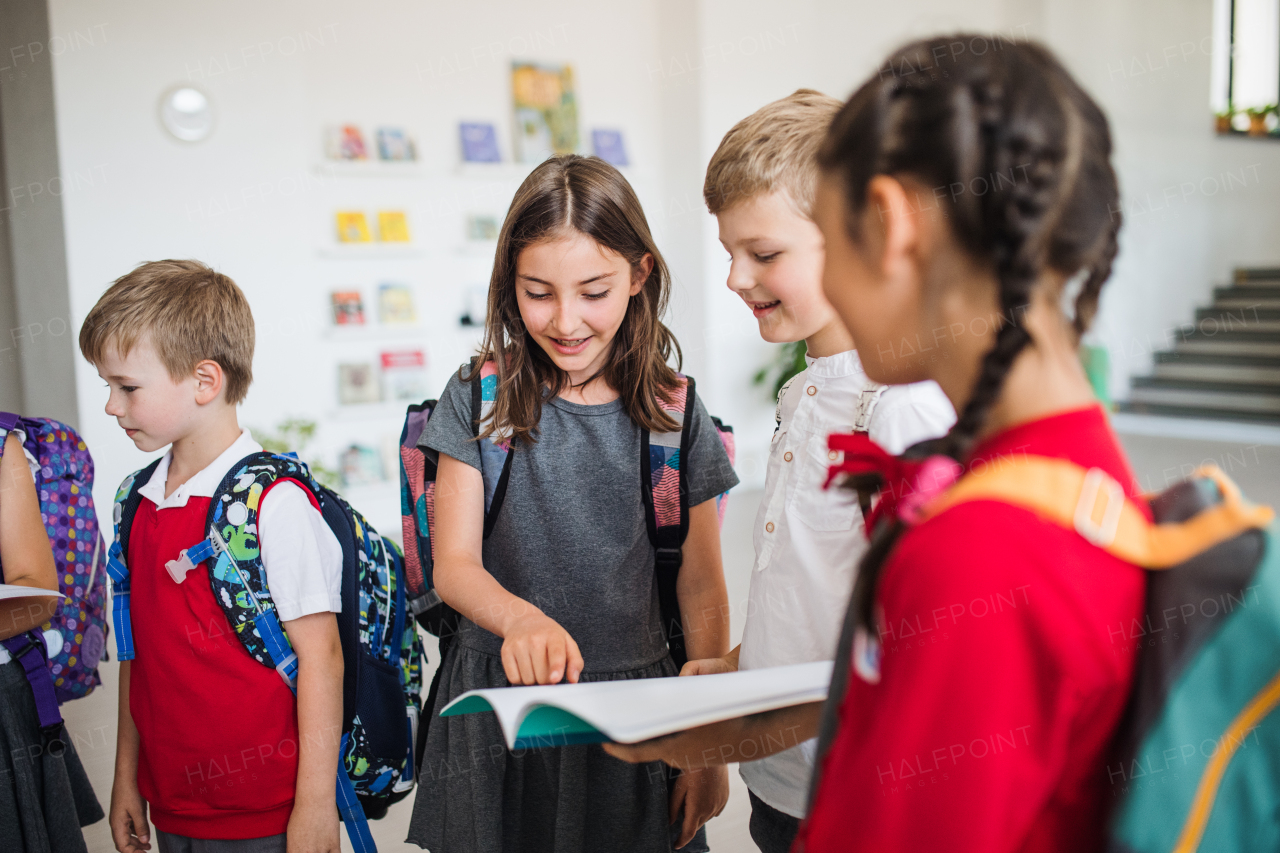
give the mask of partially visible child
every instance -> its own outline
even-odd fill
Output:
[[[886,387],[868,379],[852,337],[822,292],[824,240],[812,217],[818,170],[816,154],[841,102],[813,90],[800,90],[745,117],[727,133],[709,163],[703,192],[708,207],[718,220],[720,239],[731,258],[728,286],[754,312],[762,338],[773,343],[805,341],[807,368],[788,382],[780,394],[763,495],[753,532],[756,553],[742,644],[722,660],[690,661],[684,674],[752,669],[832,659],[846,603],[853,586],[856,563],[867,546],[859,505],[852,491],[823,489],[828,465],[827,435],[859,429],[896,454],[914,443],[946,433],[956,416],[936,382]],[[752,802],[751,834],[764,853],[788,851],[804,811],[817,741],[809,739],[773,756],[739,765]]]
[[[660,763],[632,766],[608,756],[595,744],[509,751],[493,714],[438,717],[438,710],[467,690],[511,685],[648,678],[677,675],[662,629],[655,566],[640,476],[643,433],[670,433],[680,428],[664,405],[689,392],[667,360],[680,351],[662,320],[671,280],[632,187],[616,169],[598,158],[564,155],[538,165],[517,192],[501,230],[490,287],[486,335],[478,363],[452,376],[419,442],[437,460],[434,577],[438,594],[464,617],[443,661],[408,840],[439,853],[526,851],[549,853],[707,851],[702,825],[723,808],[729,793],[724,767],[675,777]],[[679,462],[688,485],[689,527],[676,589],[690,658],[720,656],[728,650],[727,605],[715,498],[738,482],[712,420],[695,396],[684,408],[688,443]],[[487,520],[479,434],[510,442],[509,483],[498,515]],[[491,413],[473,423],[472,395],[481,381],[494,396]],[[498,374],[481,378],[481,363],[494,361]]]
[[[87,850],[81,827],[102,819],[103,813],[72,743],[63,731],[60,741],[46,741],[40,726],[35,699],[22,664],[0,648],[0,743],[4,744],[0,759],[0,848],[34,853],[76,853]],[[42,517],[34,479],[18,432],[8,432],[0,459],[0,563],[5,584],[59,590],[55,561]],[[38,596],[0,601],[0,641],[44,625],[56,612],[57,597]]]
[[[211,591],[206,560],[178,582],[165,568],[185,548],[206,538],[206,512],[215,490],[238,460],[262,449],[238,424],[236,408],[251,384],[255,329],[247,299],[232,280],[199,262],[170,260],[143,264],[111,285],[86,317],[78,344],[110,389],[106,409],[144,453],[170,447],[144,485],[128,543],[134,659],[121,662],[118,741],[109,822],[120,853],[151,849],[148,812],[155,824],[160,853],[304,853],[337,853],[339,842],[335,789],[342,717],[342,657],[335,613],[340,612],[341,547],[305,490],[290,481],[280,482],[262,498],[258,519],[261,558],[281,623],[298,658],[297,699],[276,671],[253,660],[240,643]]]

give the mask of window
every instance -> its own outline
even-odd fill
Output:
[[[1230,118],[1232,130],[1241,131],[1250,129],[1250,115],[1271,107],[1271,114],[1265,117],[1268,131],[1276,128],[1275,106],[1280,99],[1280,0],[1215,0],[1211,92],[1211,105],[1216,115],[1235,114]]]

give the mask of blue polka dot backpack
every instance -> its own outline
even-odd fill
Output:
[[[100,532],[92,495],[94,465],[84,440],[70,427],[55,420],[26,417],[0,412],[0,453],[9,432],[17,431],[34,474],[41,511],[55,561],[60,589],[65,596],[55,616],[39,630],[5,642],[10,654],[23,663],[36,696],[44,727],[47,701],[40,698],[50,690],[42,670],[48,670],[57,704],[85,696],[100,683],[98,663],[105,658],[107,625],[105,615],[107,596],[106,549]]]

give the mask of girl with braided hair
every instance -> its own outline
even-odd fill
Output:
[[[821,156],[824,173],[815,216],[827,242],[824,289],[856,340],[868,375],[886,384],[936,379],[960,413],[953,430],[935,447],[958,461],[958,475],[1026,454],[1059,458],[1102,471],[1137,497],[1132,472],[1082,369],[1076,352],[1116,255],[1119,205],[1107,121],[1099,108],[1045,48],[959,35],[911,44],[890,58],[884,71],[857,91],[834,121]],[[1144,572],[1107,554],[1076,533],[1009,504],[980,500],[953,506],[913,526],[911,513],[885,511],[860,570],[824,724],[810,816],[795,850],[1083,851],[1101,849],[1111,781],[1105,772],[1107,751],[1130,691],[1137,653],[1125,630],[1143,613]],[[1061,307],[1077,287],[1071,316]]]
[[[1119,204],[1107,120],[1046,48],[960,34],[913,43],[901,49],[841,108],[826,137],[814,216],[825,237],[824,291],[852,335],[869,378],[890,385],[936,380],[960,414],[948,436],[908,450],[904,461],[887,457],[870,545],[860,563],[827,701],[718,723],[633,746],[609,745],[608,752],[631,761],[660,759],[682,767],[751,760],[820,733],[810,808],[792,851],[971,851],[975,852],[1101,850],[1111,786],[1128,782],[1107,776],[1106,754],[1130,692],[1137,654],[1128,633],[1143,611],[1145,575],[1070,531],[1027,510],[990,500],[960,503],[918,522],[908,500],[938,494],[958,475],[1027,455],[1054,457],[1105,472],[1131,496],[1139,494],[1131,470],[1083,371],[1076,353],[1116,254]],[[910,491],[901,486],[906,471],[915,471]]]

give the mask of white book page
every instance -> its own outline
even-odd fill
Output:
[[[532,711],[549,706],[573,715],[615,742],[634,743],[706,724],[770,710],[825,700],[830,683],[833,663],[828,661],[712,675],[469,690],[442,709],[441,716],[492,710],[496,714],[508,747],[514,749],[518,738],[532,734],[520,728]]]
[[[60,598],[64,597],[63,594],[57,591],[17,585],[4,584],[0,583],[0,600],[25,597],[40,596],[55,596]]]

